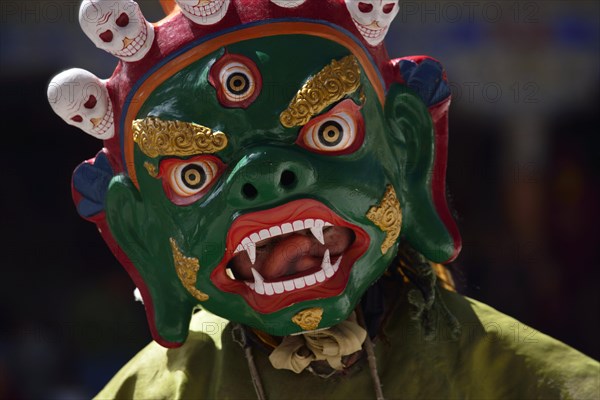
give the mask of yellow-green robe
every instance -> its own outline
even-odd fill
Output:
[[[406,296],[402,296],[383,329],[385,340],[377,341],[375,347],[378,369],[385,399],[600,399],[600,364],[577,351],[481,303],[452,292],[442,291],[443,300],[450,311],[459,321],[462,327],[460,336],[455,340],[441,325],[434,340],[425,340],[418,323],[410,318]],[[98,395],[97,399],[256,399],[243,349],[232,340],[231,325],[227,321],[202,310],[193,317],[189,339],[181,348],[168,350],[152,342],[130,361]],[[267,354],[255,349],[254,357],[268,399],[375,399],[375,393],[367,362],[363,360],[352,374],[324,379],[307,372],[296,374],[287,370],[276,370],[270,365]]]

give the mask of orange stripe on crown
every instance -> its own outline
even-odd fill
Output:
[[[169,15],[176,11],[178,7],[174,0],[159,0],[162,7],[166,15]]]

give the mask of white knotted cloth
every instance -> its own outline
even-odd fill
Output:
[[[347,320],[328,329],[306,333],[298,335],[285,337],[280,345],[275,348],[268,358],[275,369],[287,369],[300,374],[312,361],[326,360],[331,367],[337,370],[343,370],[342,357],[360,351],[368,333],[356,322],[356,317],[354,313]]]

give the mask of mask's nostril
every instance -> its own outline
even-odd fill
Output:
[[[280,180],[280,186],[286,189],[290,189],[294,187],[296,185],[297,181],[296,175],[292,171],[288,170],[284,170],[281,175]]]
[[[242,190],[242,195],[247,199],[252,200],[256,198],[258,194],[256,187],[249,183],[247,183],[243,185]]]

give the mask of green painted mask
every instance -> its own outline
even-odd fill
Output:
[[[400,240],[405,240],[431,260],[443,263],[457,255],[459,245],[443,201],[445,137],[438,132],[446,124],[447,96],[433,105],[420,86],[400,77],[393,83],[389,76],[411,76],[418,80],[442,81],[442,71],[428,60],[410,60],[410,65],[386,61],[391,71],[381,67],[380,58],[347,33],[327,24],[289,21],[267,25],[241,25],[216,38],[196,40],[159,60],[123,92],[115,84],[111,92],[113,100],[121,98],[118,146],[102,155],[121,154],[123,173],[113,173],[103,202],[104,214],[95,222],[110,229],[105,236],[142,291],[155,339],[169,347],[185,341],[192,312],[197,305],[226,318],[278,336],[330,327],[346,319],[369,286],[393,263]],[[136,73],[135,64],[129,67],[130,75]],[[73,183],[78,192],[77,171]]]

